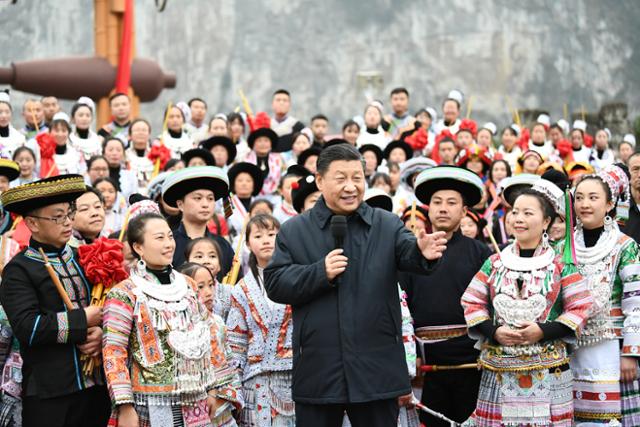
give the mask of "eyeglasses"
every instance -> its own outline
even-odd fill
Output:
[[[68,218],[69,221],[73,221],[76,211],[72,211],[68,213],[67,214],[53,217],[45,217],[32,215],[28,215],[31,217],[44,220],[48,220],[53,222],[58,225],[61,225],[65,223]]]

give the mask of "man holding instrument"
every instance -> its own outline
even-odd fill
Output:
[[[89,305],[92,285],[87,280],[68,242],[72,235],[73,201],[85,192],[84,179],[79,175],[62,175],[13,188],[3,193],[0,198],[5,210],[21,215],[32,236],[28,247],[17,254],[6,266],[0,285],[0,300],[9,320],[14,336],[19,340],[23,362],[21,382],[19,367],[10,375],[15,382],[13,391],[23,389],[15,397],[23,400],[22,425],[26,427],[37,426],[105,426],[110,412],[110,400],[99,369],[87,376],[81,371],[80,355],[97,356],[101,354],[102,328],[102,308]]]
[[[353,427],[389,427],[397,425],[399,405],[411,405],[412,397],[403,346],[397,275],[400,270],[428,273],[445,249],[444,233],[412,235],[395,214],[368,206],[363,200],[365,187],[364,165],[359,152],[348,144],[336,144],[323,150],[317,161],[316,184],[323,195],[310,210],[287,221],[278,234],[273,259],[265,271],[265,288],[270,299],[276,302],[292,305],[293,332],[293,363],[292,394],[295,401],[296,423],[301,426],[340,427],[346,411]]]
[[[428,215],[433,231],[446,232],[447,246],[443,258],[430,275],[406,274],[401,277],[401,285],[407,293],[407,299],[414,322],[417,343],[422,352],[422,367],[431,369],[425,374],[422,401],[426,406],[458,422],[464,422],[475,408],[481,373],[476,369],[455,369],[460,365],[476,363],[479,353],[474,347],[475,341],[469,339],[460,299],[471,280],[491,253],[488,245],[462,235],[459,229],[461,220],[466,214],[468,206],[473,206],[481,200],[483,182],[479,176],[466,169],[453,166],[439,166],[423,171],[415,180],[416,197],[423,203],[429,205]],[[421,421],[430,426],[450,426],[446,422],[421,412]]]

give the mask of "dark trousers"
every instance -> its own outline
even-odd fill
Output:
[[[64,396],[46,399],[41,399],[35,396],[24,397],[22,414],[23,422],[23,427],[106,427],[111,409],[111,404],[106,386],[95,386],[88,389]]]
[[[328,404],[321,405],[296,403],[295,407],[296,417],[296,425],[307,427],[341,427],[345,413],[346,413],[351,423],[352,427],[396,427],[399,410],[397,403],[397,399],[389,399],[362,403]]]
[[[481,375],[480,371],[474,369],[439,371],[424,374],[424,382],[421,402],[432,410],[436,411],[457,422],[461,423],[468,419],[476,407]],[[450,427],[450,423],[420,411],[420,421],[430,427]]]

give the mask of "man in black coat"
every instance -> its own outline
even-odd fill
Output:
[[[338,144],[324,149],[319,156],[316,179],[322,197],[311,210],[286,222],[278,234],[274,256],[265,273],[265,287],[271,300],[293,306],[293,398],[296,403],[297,424],[303,426],[341,426],[345,410],[354,427],[367,426],[397,426],[398,405],[410,405],[412,397],[403,346],[399,299],[397,290],[398,270],[428,273],[445,249],[444,233],[422,234],[417,238],[407,230],[396,215],[363,204],[365,184],[364,168],[359,152],[347,144]],[[336,249],[330,228],[331,217],[335,215],[347,216],[347,231],[343,249]]]
[[[27,427],[100,427],[106,425],[111,405],[100,367],[89,374],[83,372],[80,355],[97,356],[101,354],[102,334],[102,308],[89,305],[91,297],[91,285],[86,279],[75,253],[67,243],[71,237],[73,212],[69,204],[86,191],[83,178],[79,175],[63,175],[10,189],[2,194],[1,199],[3,205],[8,211],[22,215],[32,235],[29,246],[17,254],[5,267],[0,286],[0,300],[9,320],[14,336],[19,341],[22,360],[22,395],[13,397],[22,398],[22,426]],[[73,307],[68,309],[55,285],[52,276],[59,280]],[[54,271],[49,274],[40,251],[44,251]],[[11,410],[4,406],[2,412]]]
[[[429,205],[428,217],[434,231],[444,231],[448,242],[444,257],[430,275],[402,274],[400,283],[407,294],[407,300],[414,323],[417,346],[421,350],[418,354],[424,366],[475,364],[480,352],[474,348],[476,341],[469,338],[463,310],[460,302],[462,295],[491,252],[485,243],[463,236],[459,229],[461,220],[467,214],[467,206],[476,205],[482,197],[483,183],[477,175],[469,170],[453,166],[441,166],[422,172],[414,184],[416,195],[421,202]],[[479,370],[473,369],[432,371],[425,373],[421,401],[428,407],[457,422],[464,422],[476,407],[481,374]],[[425,413],[420,413],[421,421],[431,427],[448,427],[450,423]]]

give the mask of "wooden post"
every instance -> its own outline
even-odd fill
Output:
[[[120,53],[123,22],[125,7],[125,0],[94,0],[94,28],[95,52],[96,56],[106,58],[112,66],[117,67]],[[97,105],[96,120],[96,125],[98,129],[111,120],[110,109],[108,103],[108,96],[95,101]],[[137,117],[139,110],[139,100],[130,88],[129,94],[132,99],[132,104],[131,117]],[[132,36],[132,60],[135,55],[135,29]],[[135,13],[135,2],[132,2],[132,6]]]

